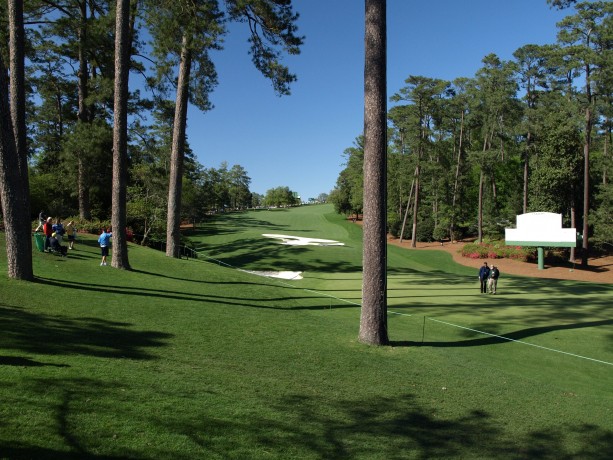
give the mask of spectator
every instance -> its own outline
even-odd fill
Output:
[[[43,231],[45,235],[45,238],[44,251],[48,251],[49,247],[49,240],[51,237],[53,233],[52,222],[52,218],[48,216],[43,226]]]
[[[60,253],[63,257],[67,255],[67,249],[65,246],[61,245],[61,241],[58,238],[59,234],[58,236],[56,232],[55,231],[49,239],[49,247],[51,251]]]
[[[66,225],[65,230],[68,241],[68,249],[72,250],[73,248],[74,250],[74,244],[76,237],[77,230],[74,224],[74,221],[71,221]]]
[[[110,239],[112,236],[112,232],[108,231],[108,229],[104,228],[101,233],[98,240],[101,250],[102,259],[100,265],[102,266],[106,266],[107,262],[106,260],[109,253]]]
[[[46,220],[46,216],[44,211],[42,209],[39,214],[38,221],[39,219],[39,224],[35,230],[35,232],[37,232],[42,229],[44,225]]]
[[[483,266],[480,268],[478,277],[479,277],[481,293],[487,293],[487,286],[488,280],[490,273],[490,269],[487,262],[484,262]]]
[[[491,294],[496,294],[497,286],[497,281],[499,277],[500,272],[496,266],[492,266],[492,268],[490,271],[488,282],[488,292]]]
[[[62,243],[63,237],[64,233],[65,235],[65,230],[62,223],[60,218],[57,218],[56,222],[52,227],[53,231],[57,234],[56,236],[58,239],[60,243]]]

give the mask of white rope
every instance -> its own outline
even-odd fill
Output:
[[[613,366],[613,363],[584,356],[555,349],[535,344],[502,336],[482,331],[439,320],[432,318],[428,318],[429,320],[444,324],[450,326],[483,334],[489,336],[498,338],[509,341],[542,349],[575,357],[591,361]]]
[[[388,313],[389,313],[397,315],[405,316],[409,317],[414,316],[414,315],[403,313],[393,311],[389,310],[388,309]]]
[[[512,342],[530,346],[541,349],[566,355],[599,363],[613,366],[613,363],[572,353],[543,346],[490,333],[431,318],[426,319],[450,326],[479,333],[485,335],[498,338]],[[337,297],[329,294],[314,290],[304,288],[300,288],[291,284],[256,273],[236,267],[203,254],[205,258],[212,260],[224,266],[250,274],[263,277],[275,284],[302,290],[311,293],[337,300],[337,301],[361,307],[361,304]],[[412,317],[414,315],[388,310],[388,313],[401,316]]]
[[[361,304],[357,303],[344,299],[322,292],[314,290],[303,288],[298,287],[289,283],[284,282],[278,279],[259,273],[239,268],[231,265],[219,260],[206,255],[207,254],[202,254],[206,258],[210,260],[214,261],[229,268],[233,269],[249,274],[262,277],[268,280],[273,284],[300,290],[336,300],[340,302],[346,303],[352,305],[361,307]],[[196,252],[200,255],[202,253]]]

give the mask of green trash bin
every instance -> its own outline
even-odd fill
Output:
[[[40,252],[44,252],[45,236],[44,234],[37,232],[34,235],[35,243],[36,247]]]

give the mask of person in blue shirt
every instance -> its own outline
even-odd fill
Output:
[[[60,218],[57,218],[56,223],[52,225],[52,229],[56,236],[60,244],[63,242],[63,236],[65,232],[63,225]]]
[[[102,260],[100,264],[102,266],[106,266],[107,262],[106,260],[109,253],[110,241],[111,236],[112,238],[112,233],[106,228],[104,228],[101,233],[98,239],[99,244],[101,249]]]
[[[484,262],[483,266],[480,268],[479,273],[479,277],[481,293],[487,293],[487,284],[490,273],[490,269],[487,262]]]

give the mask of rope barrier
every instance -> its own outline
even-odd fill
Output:
[[[357,303],[344,299],[322,292],[305,288],[301,288],[294,285],[271,277],[263,274],[239,268],[209,256],[203,253],[197,252],[198,256],[202,255],[206,259],[214,261],[223,266],[256,276],[262,277],[266,279],[273,284],[285,287],[288,287],[319,295],[323,297],[327,297],[331,299],[338,300],[339,302],[346,303],[352,305],[361,307],[361,304]]]
[[[613,366],[613,363],[568,352],[527,342],[474,329],[448,322],[423,316],[422,343],[424,342],[426,319],[452,327],[458,328],[512,342],[574,357],[594,362]],[[203,253],[196,251],[197,255],[201,255],[206,259],[211,260],[216,262],[220,265],[246,273],[266,278],[266,279],[274,284],[300,290],[332,299],[355,306],[361,307],[361,304],[334,296],[320,291],[298,287],[294,285],[275,279],[268,276],[239,268],[209,256]],[[415,315],[394,311],[388,309],[388,313],[399,316],[414,317]]]
[[[478,330],[459,325],[452,323],[431,318],[427,318],[428,320],[440,323],[445,325],[462,329],[492,337],[498,338],[504,340],[541,349],[566,355],[599,363],[613,366],[613,363],[572,353],[543,346],[523,341]],[[424,317],[424,323],[426,318]],[[423,335],[422,337],[422,343],[423,341]]]

